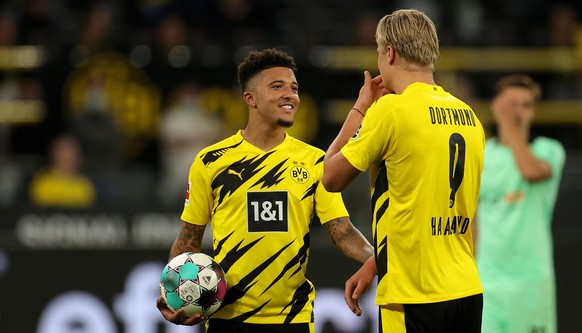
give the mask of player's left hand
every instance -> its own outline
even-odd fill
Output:
[[[194,315],[190,317],[186,317],[184,314],[184,310],[180,309],[175,312],[168,308],[167,304],[166,304],[161,296],[156,300],[156,305],[160,312],[166,320],[178,325],[182,325],[191,326],[196,325],[206,320],[206,318],[198,314]]]
[[[353,313],[361,317],[362,311],[359,302],[360,298],[365,291],[369,289],[376,274],[375,258],[371,257],[353,276],[346,281],[344,296],[346,303]]]

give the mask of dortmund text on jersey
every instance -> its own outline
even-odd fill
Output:
[[[414,82],[400,95],[392,94],[383,96],[368,111],[359,132],[341,151],[352,165],[361,171],[370,168],[372,180],[373,229],[378,273],[377,303],[382,305],[393,303],[432,303],[470,296],[483,292],[473,254],[471,227],[476,209],[480,186],[480,177],[483,166],[484,132],[481,124],[469,106],[437,86]]]

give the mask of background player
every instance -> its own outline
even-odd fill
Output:
[[[517,74],[504,77],[495,85],[495,93],[491,106],[497,125],[497,136],[487,139],[477,222],[477,261],[484,289],[483,332],[529,333],[534,332],[552,333],[557,331],[556,314],[556,303],[551,222],[565,159],[565,150],[558,141],[543,136],[531,140],[530,129],[535,114],[535,104],[541,94],[540,85],[529,76]]]
[[[247,127],[227,139],[203,149],[196,157],[188,176],[188,195],[182,215],[182,228],[171,249],[170,257],[186,251],[199,252],[206,224],[211,222],[215,258],[225,271],[229,287],[223,307],[208,320],[208,333],[225,332],[268,332],[313,333],[313,305],[315,291],[306,274],[310,243],[309,239],[312,217],[316,214],[341,252],[363,263],[373,255],[373,248],[361,233],[352,225],[340,194],[326,192],[321,183],[323,168],[324,152],[288,135],[284,129],[291,126],[300,103],[298,83],[294,73],[296,69],[294,59],[280,50],[268,49],[260,52],[254,51],[238,66],[238,77],[249,112]],[[198,316],[186,319],[179,310],[173,314],[159,298],[158,307],[166,319],[178,324],[193,325],[205,319]]]

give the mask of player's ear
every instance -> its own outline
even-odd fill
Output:
[[[253,92],[249,91],[244,91],[242,97],[246,104],[250,107],[256,107],[256,101]]]
[[[387,57],[389,64],[393,65],[396,59],[396,52],[394,48],[390,45],[387,45],[386,48]]]

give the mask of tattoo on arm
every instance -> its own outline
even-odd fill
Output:
[[[362,263],[372,256],[374,252],[372,246],[359,230],[354,227],[348,217],[342,217],[327,222],[324,225],[330,235],[335,246],[345,255]]]
[[[171,259],[179,254],[186,252],[200,252],[204,233],[206,226],[204,225],[197,225],[185,222],[182,222],[182,225],[178,235],[174,242],[171,250],[169,259]]]

